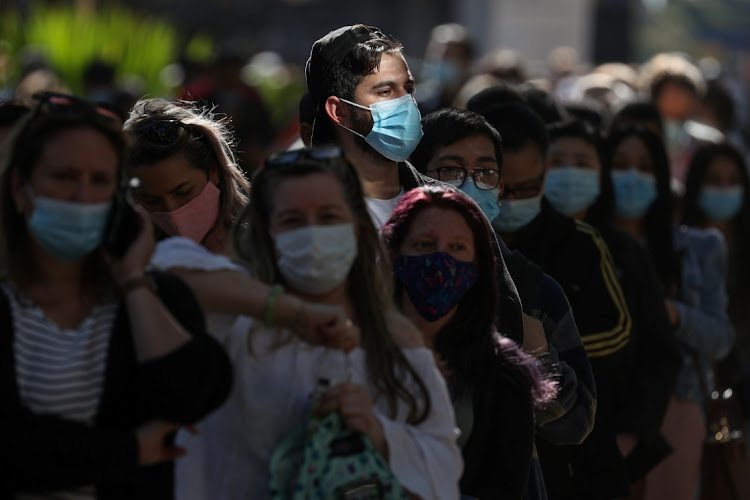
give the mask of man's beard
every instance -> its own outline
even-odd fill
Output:
[[[367,111],[352,106],[352,130],[366,137],[373,128],[373,122],[371,114]],[[364,155],[378,161],[391,164],[392,161],[385,157],[366,142],[364,138],[354,134],[354,144]]]

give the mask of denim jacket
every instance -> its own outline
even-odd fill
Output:
[[[680,344],[682,363],[676,386],[676,396],[681,401],[703,401],[704,397],[699,377],[701,372],[709,388],[713,389],[712,363],[725,357],[733,346],[735,334],[727,312],[728,298],[726,283],[728,260],[726,245],[720,233],[714,229],[703,230],[681,226],[674,229],[675,251],[681,255],[681,283],[676,297],[679,316],[679,326],[674,332]],[[696,350],[700,361],[700,371],[695,365],[695,355]]]

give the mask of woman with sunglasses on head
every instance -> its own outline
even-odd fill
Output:
[[[249,184],[235,160],[232,148],[232,136],[224,121],[216,119],[210,111],[159,99],[143,99],[135,105],[123,128],[130,139],[126,161],[128,175],[138,179],[135,197],[148,212],[157,230],[158,243],[150,264],[153,268],[168,271],[179,276],[190,286],[208,315],[209,331],[220,339],[224,338],[238,315],[246,314],[258,318],[264,318],[269,300],[270,288],[247,274],[243,268],[230,260],[233,253],[230,235],[233,222],[248,200]],[[355,341],[345,327],[345,318],[340,309],[306,303],[285,293],[278,300],[275,320],[314,342],[348,345]]]
[[[647,247],[661,279],[670,326],[678,342],[681,358],[675,390],[668,404],[661,431],[673,449],[672,453],[647,474],[645,484],[645,499],[693,499],[698,485],[702,448],[706,431],[701,376],[712,386],[711,363],[726,356],[734,342],[734,332],[727,314],[727,295],[726,286],[727,256],[725,244],[719,232],[714,230],[703,231],[674,224],[674,203],[670,187],[669,162],[663,141],[655,134],[640,125],[627,125],[610,133],[601,174],[605,183],[611,183],[613,190],[603,191],[600,196],[601,206],[614,205],[614,223],[629,233]]]
[[[152,220],[163,236],[183,236],[201,244],[214,253],[231,254],[230,232],[235,216],[247,202],[248,183],[236,162],[232,150],[231,135],[223,121],[217,120],[207,109],[201,110],[158,99],[145,99],[136,103],[124,127],[130,138],[127,159],[129,175],[140,179],[140,186],[136,191],[139,202],[150,213]]]
[[[392,258],[396,284],[395,302],[419,329],[426,344],[441,362],[442,371],[447,380],[461,434],[459,442],[462,447],[465,466],[461,482],[461,493],[467,498],[522,498],[527,486],[534,440],[534,405],[549,402],[556,393],[553,383],[542,375],[538,362],[510,340],[499,336],[493,324],[496,315],[497,291],[490,229],[478,206],[465,197],[443,187],[432,186],[413,189],[402,198],[382,232],[383,238]]]
[[[136,209],[139,227],[131,243],[110,253],[102,247],[108,240],[108,223],[120,180],[125,141],[119,120],[111,113],[70,96],[45,93],[35,108],[18,123],[7,140],[8,150],[0,168],[0,330],[6,333],[0,342],[0,398],[3,402],[0,412],[0,459],[4,466],[0,495],[18,498],[168,498],[171,494],[171,460],[184,453],[168,439],[180,426],[193,423],[220,404],[228,393],[231,380],[230,362],[219,345],[205,334],[203,317],[192,294],[180,280],[161,273],[144,273],[154,246],[151,224],[143,209]]]
[[[305,424],[311,397],[319,378],[329,378],[333,386],[322,395],[317,413],[339,412],[348,428],[367,436],[404,488],[422,499],[457,499],[461,460],[455,441],[453,414],[443,380],[436,369],[434,359],[411,324],[395,312],[389,289],[387,260],[367,210],[357,172],[336,150],[288,151],[268,160],[254,177],[249,204],[239,217],[234,238],[237,253],[257,278],[272,287],[275,298],[283,289],[310,303],[328,304],[343,308],[351,319],[350,328],[360,332],[361,346],[347,352],[307,345],[270,321],[238,321],[226,347],[236,369],[235,388],[227,404],[205,421],[198,436],[185,436],[189,456],[178,464],[177,498],[269,498],[270,458],[285,438]]]

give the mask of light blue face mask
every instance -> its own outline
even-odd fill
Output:
[[[34,209],[28,221],[28,227],[33,236],[46,251],[60,259],[68,261],[79,261],[98,247],[102,243],[111,205],[111,201],[99,203],[80,203],[64,201],[40,196],[33,196]]]
[[[653,175],[644,173],[632,168],[626,170],[620,170],[612,171],[612,176],[615,198],[615,210],[618,216],[628,219],[638,218],[644,215],[656,199],[658,194],[655,177]]]
[[[406,160],[414,150],[423,136],[421,124],[421,115],[412,95],[406,94],[399,98],[376,103],[366,107],[344,99],[342,101],[354,106],[371,111],[373,126],[367,137],[353,130],[341,125],[345,129],[363,138],[371,147],[390,160],[400,162]]]
[[[523,199],[505,200],[501,200],[499,204],[499,212],[492,222],[493,227],[500,233],[512,233],[528,225],[541,211],[541,202],[542,196],[540,195],[535,197]]]
[[[591,206],[599,196],[600,190],[599,172],[593,169],[569,166],[564,167],[554,167],[549,169],[544,190],[544,194],[554,208],[566,215],[572,216]]]
[[[741,186],[737,186],[728,188],[710,187],[704,187],[701,191],[698,200],[698,204],[700,208],[710,220],[717,222],[723,222],[729,220],[738,214],[742,206],[744,199],[744,194]]]
[[[425,81],[433,81],[442,86],[453,86],[460,82],[461,76],[461,71],[457,64],[451,61],[445,60],[433,60],[424,63],[424,68],[423,73]]]
[[[467,195],[478,205],[490,222],[498,215],[500,210],[498,203],[498,199],[499,193],[497,189],[479,189],[473,180],[467,177],[463,185],[458,188]],[[461,181],[449,181],[445,183],[458,187]]]

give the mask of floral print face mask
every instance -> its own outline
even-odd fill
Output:
[[[449,254],[441,252],[410,256],[401,255],[394,261],[394,274],[402,282],[411,301],[419,314],[428,321],[433,322],[449,313],[458,303],[465,294],[475,283],[478,277],[478,269],[473,262],[458,261]]]

